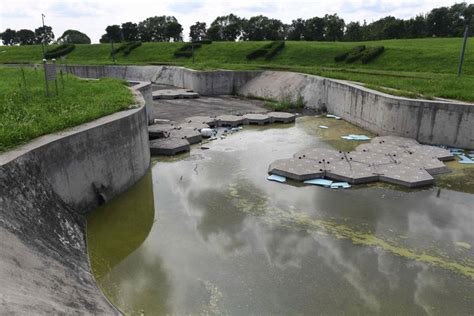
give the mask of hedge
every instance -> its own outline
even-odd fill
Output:
[[[362,53],[361,60],[362,64],[366,64],[374,60],[384,52],[384,47],[382,46],[378,46],[380,47],[373,47],[366,50]]]
[[[66,43],[68,44],[63,44],[58,46],[55,48],[44,53],[44,58],[46,59],[50,59],[57,58],[63,56],[64,56],[70,53],[75,49],[75,45],[70,43]]]
[[[112,50],[111,55],[112,56],[117,54],[121,52],[123,52],[124,56],[128,56],[131,52],[133,50],[138,47],[142,45],[142,42],[140,41],[131,41],[133,42],[128,42],[123,44],[116,48]]]
[[[260,57],[264,57],[268,60],[271,59],[279,52],[283,49],[285,45],[285,41],[274,41],[252,51],[246,55],[246,58],[250,60],[255,59]]]
[[[184,57],[182,58],[187,58],[192,57],[193,46],[194,46],[194,50],[198,49],[202,47],[202,45],[210,44],[213,42],[210,40],[203,40],[199,41],[195,41],[188,43],[186,43],[174,52],[174,56],[177,58]]]
[[[360,53],[366,49],[366,47],[365,45],[361,45],[353,48],[349,51],[336,56],[335,58],[334,58],[336,62],[340,62],[346,60],[347,57],[350,56],[352,57],[350,58],[354,58]],[[355,61],[357,58],[353,60]],[[359,55],[358,57],[360,57]]]

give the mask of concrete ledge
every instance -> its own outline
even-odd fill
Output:
[[[309,108],[326,108],[331,112],[356,125],[380,135],[394,135],[413,138],[422,143],[429,144],[437,144],[474,149],[474,104],[458,102],[410,99],[394,96],[371,90],[350,82],[297,73],[272,71],[195,71],[181,67],[167,66],[68,66],[66,70],[78,76],[98,78],[105,76],[133,80],[144,80],[193,90],[202,95],[237,94],[249,97],[262,97],[281,101],[302,98]]]
[[[130,110],[122,111],[70,129],[38,138],[25,145],[0,155],[0,284],[0,310],[5,313],[22,314],[120,314],[117,310],[111,305],[96,285],[90,269],[85,239],[85,222],[83,214],[105,201],[125,191],[146,173],[150,164],[150,158],[145,101],[140,93],[134,90],[137,103]]]

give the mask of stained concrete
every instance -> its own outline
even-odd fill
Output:
[[[90,269],[85,239],[85,224],[83,214],[100,204],[124,192],[147,172],[150,162],[145,101],[141,93],[135,92],[137,103],[131,108],[61,132],[40,137],[13,150],[0,154],[0,314],[15,315],[50,314],[111,315],[120,313],[110,304],[96,284]]]
[[[474,149],[474,105],[469,103],[455,102],[443,100],[421,100],[394,96],[372,90],[351,82],[297,73],[274,71],[196,71],[180,67],[166,66],[68,66],[66,70],[81,77],[97,78],[106,76],[134,80],[144,80],[193,90],[202,95],[236,94],[244,96],[266,98],[281,101],[302,99],[308,107],[317,109],[326,108],[331,112],[356,125],[379,135],[392,135],[413,138],[422,143],[435,144]]]
[[[158,89],[160,90],[153,91],[152,95],[154,100],[157,99],[188,99],[199,98],[199,94],[191,90],[183,89]]]
[[[177,154],[190,151],[190,143],[186,139],[175,137],[166,137],[168,138],[163,138],[152,140],[150,143],[150,151],[152,155],[161,155],[168,156],[177,155]]]
[[[453,160],[454,156],[447,149],[431,146],[421,145],[414,140],[400,137],[386,136],[388,137],[376,137],[369,143],[359,145],[354,152],[344,152],[321,148],[311,148],[295,153],[292,158],[276,160],[268,168],[269,173],[287,177],[294,180],[301,181],[318,178],[326,178],[339,181],[344,181],[354,184],[366,183],[380,181],[411,187],[418,187],[434,183],[434,175],[449,172],[449,170],[442,161]]]

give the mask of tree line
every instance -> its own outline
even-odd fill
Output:
[[[44,44],[46,45],[54,42],[55,36],[51,26],[46,25],[37,28],[33,31],[28,29],[22,29],[17,31],[9,28],[7,28],[4,32],[0,33],[0,37],[4,45],[25,45]],[[82,44],[90,44],[91,42],[90,38],[85,34],[77,30],[70,29],[64,32],[55,42],[61,44],[65,43]]]
[[[234,41],[238,40],[249,41],[273,40],[312,41],[357,41],[433,37],[463,37],[464,28],[466,24],[470,25],[471,33],[474,28],[474,5],[463,2],[447,7],[434,8],[428,14],[420,14],[413,18],[407,19],[399,19],[392,16],[388,16],[369,23],[351,22],[347,23],[336,14],[327,14],[322,17],[315,17],[307,19],[295,19],[290,24],[286,24],[279,20],[260,15],[249,18],[241,18],[233,14],[217,17],[209,26],[204,22],[197,22],[190,27],[189,34],[190,39],[194,41],[206,39],[216,41]],[[105,29],[106,33],[100,39],[101,43],[129,41],[157,42],[182,41],[183,27],[174,16],[153,16],[138,23],[128,22],[118,25],[110,25]],[[22,30],[16,31],[9,29],[0,34],[4,45],[23,45],[48,43],[54,39],[51,27],[45,26],[34,30]],[[91,43],[86,34],[78,32],[86,37],[85,42]],[[66,41],[64,35],[57,40]]]
[[[190,27],[189,37],[193,41],[206,39],[216,41],[234,41],[239,40],[248,41],[274,40],[313,41],[358,41],[432,37],[462,37],[466,22],[471,25],[470,29],[474,30],[474,22],[472,18],[474,11],[474,4],[456,3],[449,7],[443,7],[432,9],[428,14],[420,14],[410,19],[400,19],[390,16],[368,23],[351,22],[346,24],[344,20],[336,14],[327,14],[323,17],[315,17],[307,19],[294,19],[291,24],[286,24],[279,20],[260,15],[249,18],[241,18],[233,14],[217,17],[209,26],[204,22],[197,22]],[[138,23],[127,22],[120,25],[111,25],[106,28],[106,33],[101,37],[101,42],[138,41],[182,41],[182,27],[174,16],[155,16]]]

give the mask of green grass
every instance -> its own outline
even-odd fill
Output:
[[[469,39],[463,70],[463,77],[461,81],[456,77],[458,60],[462,43],[462,38],[426,38],[407,40],[391,40],[353,43],[347,42],[286,42],[285,48],[271,60],[260,58],[250,61],[245,58],[247,54],[269,42],[214,42],[195,51],[195,64],[191,64],[191,58],[174,58],[173,53],[183,43],[144,43],[128,56],[118,56],[117,64],[162,64],[179,65],[200,70],[225,69],[242,70],[252,69],[259,70],[264,69],[294,71],[324,76],[332,78],[356,81],[365,84],[371,88],[397,95],[432,98],[437,97],[469,101],[474,101],[474,50],[470,49],[474,38]],[[68,64],[113,64],[110,54],[111,44],[95,44],[93,45],[76,45],[76,49],[67,58]],[[384,46],[386,50],[379,58],[368,64],[363,64],[359,61],[354,63],[335,62],[333,57],[359,45],[365,45],[369,47]],[[41,46],[36,46],[0,47],[0,63],[24,63],[41,61]]]
[[[44,74],[43,70],[24,69],[26,84],[25,88],[21,68],[0,67],[0,152],[26,142],[39,136],[81,124],[126,108],[133,103],[133,97],[125,82],[117,79],[103,79],[95,81],[82,80],[70,75],[64,75],[64,90],[59,79],[59,96],[55,97],[54,82],[50,82],[52,97],[47,98],[45,93]]]

